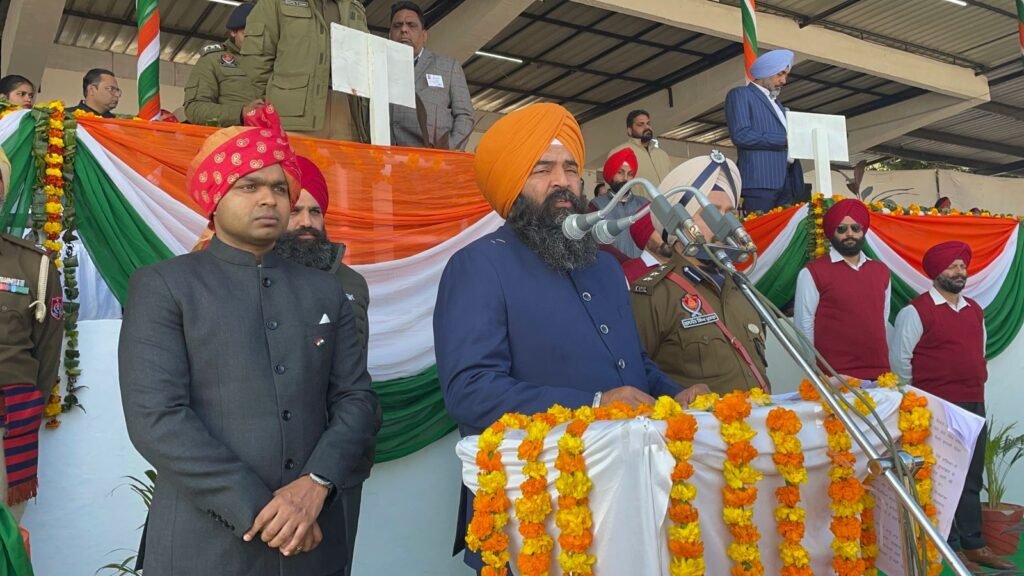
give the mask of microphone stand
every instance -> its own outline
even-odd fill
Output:
[[[659,219],[671,225],[673,234],[688,248],[695,245],[703,249],[722,273],[731,277],[747,300],[814,386],[831,411],[841,422],[868,459],[869,478],[882,478],[895,493],[902,510],[901,525],[905,527],[903,548],[907,576],[927,576],[927,554],[917,555],[925,549],[925,540],[931,541],[957,576],[972,576],[917,502],[913,475],[923,462],[897,447],[877,414],[872,410],[875,424],[855,412],[850,401],[830,387],[824,373],[807,360],[800,346],[812,351],[821,364],[840,382],[845,382],[824,360],[810,342],[796,331],[790,320],[758,291],[747,275],[737,269],[726,250],[735,247],[709,243],[700,236],[691,237],[688,228],[680,225],[679,209],[689,217],[681,203],[671,207],[672,212],[663,214],[666,202],[658,203],[653,200],[662,194],[648,181],[637,178],[637,182],[645,187],[652,198],[652,210]],[[855,413],[888,450],[885,456],[877,450],[854,418]],[[856,397],[866,394],[855,388],[849,388]],[[906,526],[914,526],[918,531],[916,538]],[[685,187],[687,191],[703,196],[699,191],[691,187]]]

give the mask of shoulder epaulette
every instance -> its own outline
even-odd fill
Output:
[[[205,46],[201,49],[201,54],[204,55],[215,52],[225,51],[225,47],[221,44],[212,44]]]
[[[42,247],[29,240],[24,239],[8,234],[0,234],[3,240],[9,241],[11,243],[36,252],[42,255],[46,253]]]
[[[632,288],[632,293],[648,295],[661,280],[665,278],[672,268],[666,264],[662,264],[648,272],[633,283]]]

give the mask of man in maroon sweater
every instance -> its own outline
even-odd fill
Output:
[[[933,281],[933,287],[912,300],[897,316],[891,354],[892,368],[902,380],[980,416],[985,417],[984,386],[987,379],[985,352],[986,334],[983,309],[974,300],[960,295],[967,282],[967,271],[972,255],[970,247],[963,242],[951,241],[933,246],[924,256],[923,266],[926,273]],[[995,555],[986,545],[981,533],[981,512],[980,497],[987,430],[983,427],[976,444],[948,540],[970,571],[980,573],[978,564],[999,569],[1013,569],[1013,564]]]
[[[823,217],[823,230],[832,247],[829,253],[809,263],[800,273],[797,280],[794,313],[794,323],[834,369],[840,374],[857,378],[873,380],[890,369],[887,339],[891,287],[889,270],[885,265],[867,258],[862,250],[870,223],[870,214],[861,200],[845,199],[833,205]]]

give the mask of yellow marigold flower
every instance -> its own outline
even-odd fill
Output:
[[[799,544],[795,544],[784,542],[780,544],[780,556],[784,565],[802,567],[809,566],[809,553]]]
[[[46,222],[43,226],[43,231],[48,234],[52,234],[59,233],[62,229],[61,224],[56,222]]]
[[[806,511],[800,507],[794,507],[780,506],[775,509],[775,518],[779,521],[783,521],[804,522],[806,518]]]
[[[63,148],[65,144],[63,139],[58,137],[49,137],[48,140],[48,145]]]
[[[728,506],[723,508],[723,519],[726,524],[733,525],[748,525],[752,524],[753,510],[749,508],[729,507]]]
[[[564,451],[571,454],[580,454],[584,449],[584,445],[581,438],[567,434],[558,439],[558,446]]]
[[[47,418],[51,418],[57,416],[61,413],[61,405],[58,403],[49,403],[45,406],[43,414]]]
[[[705,564],[703,558],[692,558],[672,557],[670,561],[670,572],[671,576],[704,576],[705,572]]]
[[[898,376],[892,372],[886,372],[879,376],[877,380],[878,385],[883,388],[890,388],[888,389],[896,388],[900,383]]]
[[[673,526],[669,528],[669,537],[670,539],[682,542],[696,542],[700,540],[701,535],[698,523],[694,522],[681,526]]]
[[[836,556],[849,560],[857,560],[860,555],[860,544],[856,541],[843,541],[837,539],[833,541],[831,546]]]
[[[63,212],[63,208],[61,204],[52,202],[45,203],[45,209],[46,213],[51,214],[60,214]]]
[[[554,416],[557,422],[562,423],[566,422],[572,419],[573,410],[557,404],[549,408],[547,412],[551,415]]]
[[[723,476],[729,486],[737,489],[749,484],[753,484],[762,479],[762,474],[748,464],[738,466],[730,462],[724,462]]]
[[[61,155],[53,154],[47,154],[44,156],[44,160],[47,164],[56,165],[60,165],[64,163],[64,159]]]
[[[534,462],[529,462],[524,465],[522,470],[524,475],[531,478],[544,478],[547,473],[547,467],[543,462],[538,461]]]
[[[738,563],[751,563],[759,560],[760,556],[759,551],[756,545],[732,543],[728,548],[727,555],[734,561]]]
[[[720,399],[719,395],[715,393],[710,393],[708,394],[700,395],[693,400],[689,406],[689,409],[700,411],[707,411],[713,408],[715,402]]]
[[[528,538],[524,540],[521,550],[521,553],[528,555],[546,554],[553,549],[553,540],[547,535],[537,538]]]
[[[795,468],[791,470],[787,470],[782,473],[783,478],[788,483],[794,485],[808,483],[808,474],[806,469],[801,467],[802,468]]]
[[[593,422],[595,418],[593,408],[589,406],[585,406],[578,408],[575,412],[575,418],[588,423]]]
[[[753,439],[757,433],[751,426],[744,421],[738,421],[723,424],[721,428],[720,434],[724,441],[730,444]]]
[[[693,453],[693,443],[689,441],[671,441],[667,443],[668,450],[676,460],[689,460]]]
[[[851,503],[839,502],[831,502],[830,507],[833,512],[834,516],[849,518],[857,516],[861,513],[863,506],[858,502]]]
[[[550,428],[547,423],[539,420],[532,420],[526,425],[527,433],[527,438],[535,440],[543,440],[549,432]]]
[[[670,417],[678,414],[682,412],[682,408],[672,397],[666,396],[661,396],[656,400],[651,418],[658,420],[664,420]]]
[[[802,453],[802,446],[798,437],[790,435],[779,434],[781,437],[775,441],[776,451],[780,453],[793,454]]]
[[[504,550],[500,552],[483,551],[481,554],[482,559],[485,564],[489,566],[503,566],[509,562],[510,556],[508,550]]]
[[[588,476],[582,472],[577,472],[570,474],[561,474],[555,481],[556,488],[559,493],[565,495],[578,499],[586,497],[592,487],[592,483]]]
[[[489,427],[482,432],[478,441],[479,449],[486,452],[490,452],[496,450],[500,445],[504,435],[496,432]]]
[[[670,493],[670,497],[677,500],[690,501],[695,499],[697,492],[696,487],[690,483],[677,483],[672,486]]]
[[[559,556],[559,564],[565,574],[588,574],[592,573],[592,567],[596,560],[595,556],[584,554],[562,552]]]
[[[54,168],[45,168],[45,175],[48,176],[58,177],[62,177],[63,173],[60,169]]]
[[[754,404],[760,406],[766,406],[772,403],[771,397],[760,388],[754,388],[749,391],[748,396],[750,401]]]
[[[504,490],[504,489],[507,484],[507,477],[505,473],[501,471],[496,471],[492,472],[484,472],[477,475],[481,490],[491,493],[496,493]]]

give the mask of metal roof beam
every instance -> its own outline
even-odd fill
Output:
[[[1024,158],[1024,147],[1012,145],[981,139],[929,129],[920,129],[908,132],[907,136],[970,148],[989,151],[1016,157]]]
[[[6,11],[2,38],[0,42],[0,76],[15,73],[31,79],[38,89],[47,63],[50,47],[60,27],[61,13],[64,6],[64,0],[11,0]]]
[[[803,28],[791,17],[768,13],[758,13],[758,38],[760,47],[785,47],[816,61],[964,99],[990,100],[987,78],[976,76],[972,70],[888,46],[854,37],[842,32],[817,26]],[[669,3],[662,0],[577,0],[579,3],[718,37],[737,42],[741,41],[740,12],[739,7],[702,0],[675,0]]]
[[[978,109],[984,110],[984,111],[1015,119],[1024,122],[1024,108],[1009,105],[997,102],[987,102],[978,106]]]
[[[643,108],[649,112],[657,134],[663,134],[671,131],[683,123],[721,105],[726,92],[743,81],[743,67],[742,48],[734,51],[731,56],[699,71],[691,71],[684,76],[673,80],[674,84],[665,84],[655,87],[644,87],[647,93],[636,98],[622,100],[601,109],[589,110],[577,117],[581,122],[591,167],[602,165],[608,152],[626,140],[625,108]]]
[[[879,145],[871,148],[870,151],[897,157],[926,162],[936,162],[969,168],[979,171],[997,169],[1002,167],[996,164],[981,161],[971,160],[917,150],[900,147],[884,145]]]
[[[837,5],[811,16],[807,16],[800,20],[799,27],[804,28],[831,16],[861,1],[862,0],[847,0]]]
[[[708,54],[695,50],[672,46],[648,40],[631,35],[626,35],[604,30],[596,31],[586,26],[544,16],[526,13],[522,13],[521,17],[539,22],[571,29],[581,32],[589,32],[603,36],[629,42],[628,43],[666,50],[697,57],[703,57]],[[610,10],[613,12],[622,12],[618,10]]]
[[[1019,173],[1024,174],[1024,161],[1020,161],[1000,166],[996,166],[991,168],[986,168],[976,171],[976,174],[998,176]]]
[[[138,23],[132,20],[69,9],[63,9],[63,15],[68,16],[73,16],[89,20],[115,24],[137,28]],[[218,36],[197,32],[193,33],[188,30],[161,26],[161,34],[169,34],[183,36],[190,36],[194,38],[204,39],[213,42],[220,42],[224,40],[224,36]]]
[[[927,93],[848,118],[847,125],[849,152],[853,154],[875,147],[911,132],[956,115],[977,105],[977,102],[957,98],[934,93]]]
[[[431,50],[450,57],[460,62],[464,62],[473,57],[474,53],[482,48],[510,24],[531,4],[533,0],[466,0],[447,5],[441,19],[430,26],[428,43]]]
[[[485,89],[491,89],[516,94],[541,98],[561,104],[567,103],[565,102],[580,104],[593,107],[601,105],[603,103],[592,100],[583,99],[524,89],[498,84],[482,84],[468,79],[468,85],[478,87],[482,90]],[[473,96],[479,95],[480,90],[475,90]]]

